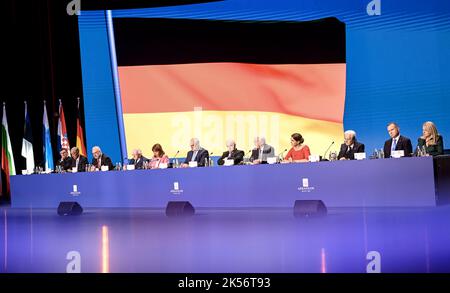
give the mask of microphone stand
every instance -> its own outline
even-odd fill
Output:
[[[179,151],[178,149],[174,157],[173,158],[173,163],[171,163],[171,166],[173,169],[175,164],[174,163],[176,158],[179,153]]]
[[[326,154],[330,149],[332,146],[333,144],[334,146],[334,141],[332,141],[332,142],[326,150],[322,159],[320,160],[323,161],[328,161],[328,159],[326,159]]]
[[[286,148],[285,150],[281,152],[278,156],[278,158],[279,162],[283,161],[284,157],[284,153],[288,150]]]

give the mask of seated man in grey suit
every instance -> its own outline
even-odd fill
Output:
[[[256,137],[254,141],[255,145],[255,147],[252,151],[251,158],[250,156],[250,161],[254,164],[268,163],[267,162],[267,158],[270,157],[274,157],[275,155],[275,151],[273,147],[267,144],[266,145],[266,141],[264,137]]]
[[[205,166],[205,162],[209,160],[209,152],[205,149],[200,146],[200,144],[199,139],[193,137],[190,141],[190,145],[191,149],[192,150],[187,153],[187,156],[184,162],[181,166],[183,168],[189,167],[189,162],[197,161],[197,166],[201,167]]]

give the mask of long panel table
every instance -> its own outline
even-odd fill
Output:
[[[433,161],[431,157],[385,159],[369,160],[242,166],[222,166],[199,168],[119,171],[31,175],[17,175],[11,177],[11,204],[13,208],[56,208],[61,201],[77,201],[84,207],[98,208],[109,207],[127,207],[138,208],[142,207],[161,208],[165,207],[168,201],[188,200],[196,207],[233,208],[264,207],[292,207],[295,200],[302,199],[320,199],[329,207],[406,207],[435,206],[435,188],[433,172]]]

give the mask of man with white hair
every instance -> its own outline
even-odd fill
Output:
[[[227,140],[226,145],[228,150],[224,152],[220,159],[218,161],[218,165],[224,165],[226,159],[227,160],[232,160],[235,162],[232,164],[236,165],[240,164],[243,160],[245,153],[241,150],[237,150],[236,146],[236,142],[232,139],[228,139],[230,140]]]
[[[344,142],[341,146],[340,151],[338,155],[338,160],[354,160],[354,154],[357,153],[362,153],[366,150],[364,144],[358,142],[356,138],[356,132],[352,130],[348,130],[344,132]]]
[[[135,166],[135,169],[143,169],[144,167],[145,162],[146,162],[149,160],[142,155],[142,151],[139,149],[134,149],[132,152],[132,159],[129,160],[129,164]]]
[[[101,166],[108,166],[108,170],[113,170],[114,168],[114,166],[110,158],[104,154],[102,152],[99,146],[94,146],[92,149],[92,153],[93,157],[92,164],[96,169],[101,170]]]
[[[273,147],[267,144],[266,143],[265,137],[257,137],[254,139],[255,147],[252,151],[251,158],[250,156],[250,161],[254,164],[268,163],[267,162],[267,158],[270,157],[274,157],[275,155],[275,151]]]
[[[79,150],[78,147],[73,147],[71,150],[72,163],[71,167],[73,168],[75,167],[77,171],[78,172],[82,172],[86,171],[86,167],[88,164],[88,159],[84,156],[81,155]]]
[[[189,167],[189,162],[197,162],[197,166],[201,167],[205,166],[205,162],[209,161],[209,152],[205,149],[200,146],[200,143],[198,138],[192,138],[190,141],[190,145],[191,149],[187,154],[186,158],[184,162],[181,167],[185,167],[183,168]]]

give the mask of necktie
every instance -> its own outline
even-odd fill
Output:
[[[397,141],[394,137],[392,144],[391,151],[395,151],[396,149]]]

